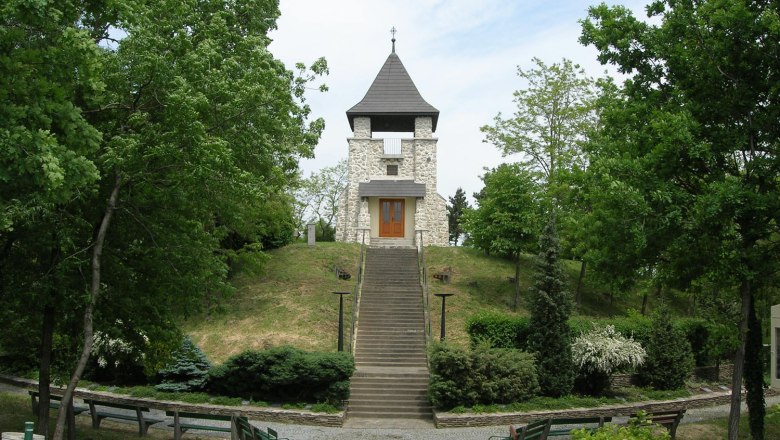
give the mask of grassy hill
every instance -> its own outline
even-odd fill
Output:
[[[251,348],[258,349],[287,344],[308,350],[332,351],[336,349],[337,335],[338,299],[334,291],[353,291],[360,246],[341,243],[318,243],[313,249],[304,244],[295,244],[270,252],[270,258],[261,275],[239,273],[233,281],[237,292],[223,304],[222,310],[193,317],[182,323],[183,328],[214,362],[220,363],[230,356]],[[431,295],[441,292],[456,293],[447,302],[447,337],[450,342],[465,345],[468,341],[464,326],[469,316],[481,311],[488,311],[526,315],[528,311],[524,300],[516,312],[511,310],[514,287],[509,278],[514,276],[514,264],[508,260],[484,255],[480,250],[458,247],[439,248],[429,247],[424,252],[430,275],[449,267],[453,275],[450,285],[432,279],[430,286]],[[626,298],[616,297],[611,305],[608,296],[586,279],[581,314],[592,316],[622,315],[628,308],[641,308],[641,298],[637,295]],[[533,283],[533,255],[522,258],[521,278],[522,296],[527,297],[527,288]],[[572,261],[563,262],[573,292],[579,272],[579,263]],[[440,300],[431,296],[433,334],[439,335]],[[353,273],[353,279],[348,281],[338,280],[334,272],[336,266]],[[350,322],[352,295],[345,298],[345,323]]]

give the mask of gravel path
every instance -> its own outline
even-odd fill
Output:
[[[446,439],[469,440],[485,440],[494,435],[503,436],[508,434],[507,426],[502,426],[436,429],[431,422],[411,420],[375,420],[371,421],[355,420],[348,420],[343,428],[335,428],[260,422],[253,420],[253,424],[262,428],[270,427],[278,431],[281,436],[294,440],[377,440],[382,439],[405,440],[442,440]],[[727,416],[729,411],[729,404],[703,408],[687,410],[681,424],[693,423],[714,418]],[[6,385],[0,384],[0,392],[16,392],[27,393],[23,389]],[[780,403],[780,396],[766,398],[767,406]],[[150,429],[162,429],[171,430],[163,424],[157,424]],[[743,399],[742,410],[746,412],[746,406]],[[161,416],[165,418],[164,413],[160,412],[154,417]],[[215,437],[224,437],[215,433]],[[625,418],[617,418],[618,421]]]

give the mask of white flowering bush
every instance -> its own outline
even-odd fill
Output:
[[[121,320],[116,320],[116,328],[122,328],[128,338],[113,337],[107,332],[95,331],[93,344],[91,353],[94,364],[90,375],[92,379],[102,382],[106,381],[119,384],[132,384],[145,380],[143,370],[146,357],[145,353],[150,343],[149,339],[144,332],[128,329]]]
[[[580,376],[575,384],[577,389],[588,394],[600,394],[609,387],[610,376],[617,371],[634,368],[643,364],[647,356],[643,347],[631,337],[626,337],[615,330],[614,326],[608,325],[602,328],[597,327],[587,333],[583,333],[572,342],[572,355],[575,366],[579,369]]]

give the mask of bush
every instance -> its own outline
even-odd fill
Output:
[[[471,406],[483,404],[508,403],[525,400],[539,391],[533,356],[520,350],[490,348],[485,345],[478,346],[471,350],[465,350],[444,344],[434,344],[430,352],[431,378],[429,388],[429,397],[434,407],[447,409],[462,405]]]
[[[209,374],[207,389],[213,393],[253,400],[292,402],[328,403],[338,405],[349,397],[349,380],[354,370],[354,359],[349,353],[325,353],[307,352],[287,346],[261,351],[246,351],[227,360],[224,364],[212,369]]]
[[[160,383],[155,386],[155,390],[169,392],[192,392],[201,391],[204,389],[211,365],[203,352],[191,341],[189,337],[185,337],[182,341],[181,346],[173,353],[171,362],[158,372],[157,376]]]
[[[651,424],[646,418],[646,413],[640,412],[637,418],[630,420],[629,425],[625,426],[621,426],[612,424],[607,424],[595,431],[590,431],[587,429],[581,429],[572,431],[572,440],[669,440],[670,436],[666,429],[660,428]]]
[[[608,326],[601,328],[596,328],[576,338],[572,344],[572,354],[574,363],[579,369],[579,376],[575,382],[575,388],[580,392],[593,395],[601,395],[610,385],[610,378],[613,373],[628,368],[635,368],[643,363],[646,356],[645,351],[639,343],[616,332],[614,326]]]
[[[708,349],[708,342],[711,337],[710,323],[700,318],[683,318],[675,321],[674,324],[685,336],[689,343],[690,343],[696,366],[706,366],[714,364],[715,361]]]
[[[501,314],[483,312],[472,316],[467,320],[466,329],[472,348],[485,343],[495,348],[513,348],[524,349],[527,342],[529,331],[529,318],[525,317],[513,317]]]
[[[662,309],[654,315],[650,339],[646,347],[647,359],[645,363],[639,370],[640,379],[643,383],[660,390],[671,390],[683,387],[694,366],[694,361],[690,344],[681,330],[673,326],[667,310]]]

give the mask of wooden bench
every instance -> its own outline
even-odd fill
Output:
[[[548,437],[563,436],[567,436],[571,435],[571,431],[575,429],[586,429],[592,433],[601,427],[607,422],[611,422],[612,416],[602,417],[593,416],[595,417],[584,417],[558,418],[552,419],[550,423],[550,428],[545,438]]]
[[[89,405],[92,421],[93,428],[98,429],[101,422],[104,418],[109,418],[132,421],[137,421],[139,428],[139,436],[143,436],[147,433],[149,426],[164,421],[163,419],[146,418],[144,414],[150,411],[148,407],[128,404],[100,401],[93,399],[84,399]],[[127,414],[123,413],[103,411],[97,411],[96,406],[134,411],[134,415]]]
[[[671,439],[675,439],[676,434],[676,430],[686,411],[686,409],[682,409],[678,410],[648,412],[646,419],[650,422],[664,427],[667,429],[670,435]],[[632,413],[629,418],[636,418],[639,413]]]
[[[509,437],[491,436],[488,440],[544,440],[549,432],[551,420],[549,419],[540,419],[518,427],[512,426],[509,427]]]
[[[273,429],[268,427],[266,432],[255,426],[251,425],[245,417],[238,417],[236,420],[237,429],[240,440],[290,440],[288,439],[278,437],[278,433]]]
[[[235,416],[227,415],[221,415],[204,413],[188,412],[174,410],[172,411],[166,411],[166,415],[174,418],[174,422],[167,425],[174,428],[174,440],[180,440],[183,434],[189,430],[198,430],[222,432],[231,433],[231,438],[239,438],[238,430],[233,428],[237,425]],[[181,418],[190,419],[230,422],[230,426],[217,426],[198,423],[195,421],[188,421],[182,422]]]
[[[30,390],[28,392],[31,398],[32,408],[33,414],[38,415],[38,406],[39,392]],[[53,409],[60,409],[62,396],[50,395],[50,400],[49,407]],[[73,405],[73,412],[76,416],[89,410],[89,407],[79,406]]]

